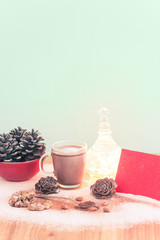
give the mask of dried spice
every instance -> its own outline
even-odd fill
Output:
[[[35,184],[35,189],[40,192],[44,194],[48,194],[57,193],[60,191],[60,188],[58,184],[57,180],[52,177],[49,176],[45,178],[43,177],[38,181],[39,182]]]
[[[95,202],[91,201],[87,201],[85,202],[79,203],[78,206],[75,206],[76,209],[86,210],[90,210],[95,211],[99,209],[99,208],[96,204]]]
[[[75,209],[83,210],[86,210],[95,211],[99,209],[99,208],[96,204],[95,202],[89,201],[79,203],[79,202],[71,198],[66,197],[54,196],[37,195],[36,195],[34,196],[37,198],[41,198],[46,199],[50,198],[51,199],[63,199],[71,201],[77,204],[75,207],[74,205]],[[60,207],[62,208],[60,209],[65,209],[63,208],[62,207],[65,205],[66,206],[65,204]],[[68,207],[67,208],[68,210]]]
[[[105,177],[107,178],[101,179],[99,179],[90,187],[92,195],[96,197],[97,198],[107,198],[111,197],[115,194],[116,190],[114,189],[118,186],[117,184],[113,179],[109,178]]]

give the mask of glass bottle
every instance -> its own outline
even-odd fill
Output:
[[[98,137],[96,141],[89,149],[87,153],[86,159],[86,163],[84,179],[90,182],[91,183],[93,183],[98,179],[102,178],[107,177],[115,179],[115,177],[121,152],[121,149],[113,139],[112,140],[110,125],[108,117],[108,110],[104,107],[99,110],[100,120],[98,132]]]

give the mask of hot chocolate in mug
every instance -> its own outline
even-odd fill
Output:
[[[52,145],[51,152],[52,159],[54,171],[53,173],[61,187],[66,188],[75,188],[79,187],[82,181],[85,165],[85,160],[87,149],[87,145],[85,142],[77,141],[64,140],[55,143]],[[41,157],[41,166],[42,170],[46,172],[43,167],[44,160],[47,159],[45,158],[51,155],[47,153]]]

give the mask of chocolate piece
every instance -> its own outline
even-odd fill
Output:
[[[76,209],[87,210],[89,210],[94,211],[99,209],[99,207],[95,204],[96,203],[91,201],[87,201],[85,202],[79,203],[78,206],[75,206]]]
[[[95,202],[89,201],[85,201],[87,202],[79,203],[79,208],[83,209],[87,209],[96,205]]]

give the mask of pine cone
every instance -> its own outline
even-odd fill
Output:
[[[106,177],[107,178],[102,179],[98,179],[90,188],[93,195],[97,198],[105,198],[112,197],[115,193],[116,192],[115,188],[118,186],[116,182],[112,179],[110,179]]]
[[[20,127],[16,128],[15,128],[10,131],[9,134],[13,136],[11,137],[13,137],[19,142],[20,142],[22,135],[23,137],[24,132],[26,132],[26,129],[23,129]]]
[[[60,190],[60,188],[58,184],[57,180],[52,177],[49,176],[45,178],[43,177],[38,181],[39,182],[35,184],[35,188],[38,192],[39,191],[44,194],[58,193]]]
[[[41,137],[39,132],[32,129],[32,131],[30,132],[24,132],[24,133],[21,139],[20,145],[22,149],[21,155],[22,154],[23,156],[25,161],[29,161],[37,159],[41,157],[45,151],[45,144],[41,141],[45,140]]]
[[[0,134],[0,162],[16,162],[21,160],[21,156],[20,155],[21,149],[18,143],[15,138],[11,137],[13,136],[9,134]]]

